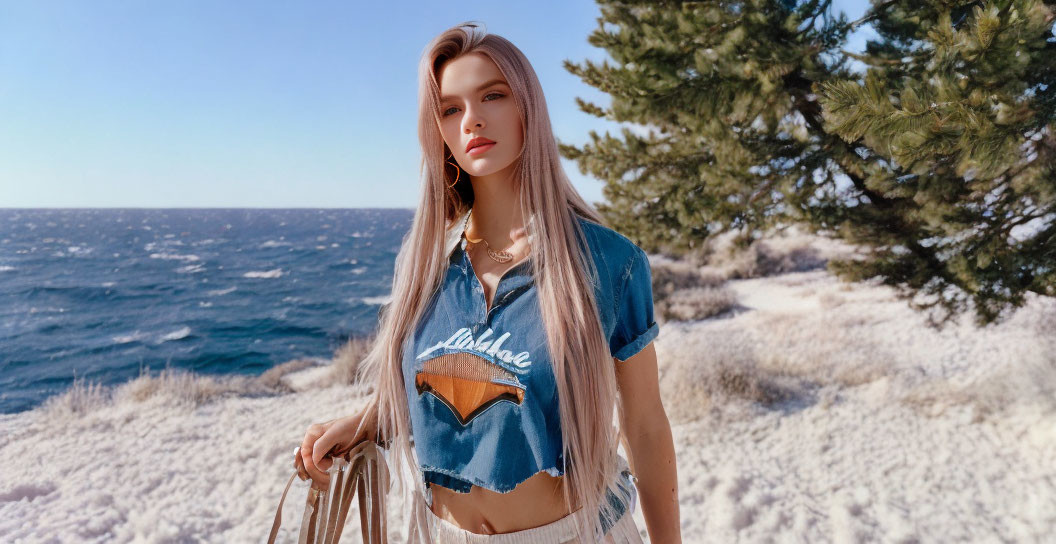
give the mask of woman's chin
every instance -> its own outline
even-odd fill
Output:
[[[497,173],[510,166],[511,162],[502,163],[489,158],[481,158],[473,161],[473,169],[466,169],[472,177],[482,177]]]

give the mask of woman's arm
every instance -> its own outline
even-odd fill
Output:
[[[660,398],[657,359],[654,345],[651,341],[647,346],[626,361],[615,360],[617,380],[623,407],[621,426],[625,433],[629,465],[637,478],[641,507],[651,542],[658,544],[681,543],[676,461],[670,424]]]

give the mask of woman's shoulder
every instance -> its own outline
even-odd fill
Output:
[[[600,256],[604,262],[618,268],[627,266],[634,259],[644,255],[644,251],[626,236],[611,228],[578,215],[576,217],[581,226],[592,254],[596,262]]]

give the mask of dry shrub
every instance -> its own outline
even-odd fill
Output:
[[[989,419],[1000,420],[1020,410],[1056,417],[1056,335],[1051,334],[1056,326],[1056,300],[1047,297],[1033,296],[1031,301],[1005,322],[982,329],[970,323],[970,316],[962,316],[960,324],[949,327],[942,335],[923,328],[920,334],[935,338],[937,346],[933,352],[926,341],[920,342],[921,348],[916,355],[921,360],[910,368],[910,378],[892,394],[898,401],[926,416],[942,416],[949,408],[970,409],[974,423]],[[956,349],[957,366],[950,370],[936,368],[924,359],[947,358],[950,349]],[[878,336],[889,332],[873,324],[871,333]],[[959,346],[949,345],[950,336]]]
[[[752,343],[748,335],[726,334],[709,337],[709,350],[697,350],[675,351],[668,354],[670,360],[660,382],[661,389],[669,419],[676,423],[698,420],[710,413],[733,412],[747,403],[758,408],[775,409],[788,402],[806,396],[809,384],[804,381],[769,371],[759,365],[751,347]]]
[[[117,387],[114,394],[115,400],[126,400],[134,402],[142,402],[155,397],[162,398],[181,406],[194,407],[200,406],[226,396],[259,396],[275,394],[276,390],[265,385],[255,377],[239,375],[204,375],[167,366],[154,376],[143,366],[139,377]]]
[[[178,406],[197,407],[224,396],[260,396],[293,391],[279,379],[285,374],[315,364],[309,359],[298,359],[274,367],[258,377],[237,375],[227,376],[211,376],[165,366],[156,376],[151,375],[149,367],[141,366],[139,376],[122,384],[107,386],[94,382],[86,383],[83,378],[76,378],[67,390],[46,399],[40,408],[40,415],[44,420],[59,423],[81,418],[113,405],[124,402],[141,403],[154,398],[167,400]]]
[[[67,421],[72,417],[78,417],[92,413],[112,403],[112,389],[99,383],[91,382],[86,384],[83,377],[75,378],[73,384],[64,392],[50,397],[46,399],[40,409],[42,416],[53,421]]]
[[[699,287],[680,290],[665,298],[660,304],[656,306],[657,312],[663,320],[687,321],[704,319],[724,312],[736,306],[738,299],[734,290],[724,287]]]
[[[759,337],[753,346],[756,351],[758,364],[769,372],[798,377],[823,384],[853,387],[870,383],[893,372],[892,361],[893,355],[872,337],[876,332],[874,319],[867,315],[830,309],[826,312],[801,315],[779,314],[760,316],[755,329]]]
[[[818,402],[823,390],[840,389],[868,384],[892,373],[892,354],[871,336],[876,333],[874,321],[850,312],[831,311],[814,314],[780,314],[756,316],[749,327],[718,326],[713,329],[695,331],[692,337],[674,341],[679,345],[665,348],[661,390],[672,421],[683,422],[709,417],[736,419],[759,410],[793,410]]]
[[[655,294],[667,295],[682,289],[702,287],[716,287],[724,284],[725,278],[713,271],[702,271],[700,267],[684,261],[664,258],[653,258],[650,265],[652,278],[652,285]]]
[[[713,270],[704,269],[686,261],[655,257],[651,259],[652,282],[655,312],[659,321],[683,321],[704,319],[721,313],[736,305],[737,297],[733,291],[724,286],[725,277]]]
[[[713,377],[717,390],[729,397],[742,399],[768,407],[797,398],[795,390],[783,384],[773,376],[760,371],[758,367],[753,365],[738,366],[720,365]]]
[[[1018,407],[1032,407],[1050,415],[1056,414],[1056,359],[1051,349],[1038,353],[1037,357],[1029,357],[1006,364],[999,369],[981,375],[962,383],[956,383],[944,377],[931,378],[900,395],[900,402],[925,415],[934,417],[944,414],[948,408],[959,406],[971,407],[974,424],[989,419],[994,419]]]
[[[830,292],[825,292],[818,296],[818,302],[820,307],[824,309],[832,309],[838,307],[844,303],[846,299],[838,294]]]
[[[727,256],[722,264],[728,279],[739,279],[765,277],[824,268],[827,261],[806,241],[801,239],[795,243],[775,240],[756,240],[746,249]]]
[[[363,377],[361,373],[361,363],[367,354],[375,338],[375,334],[363,337],[352,337],[337,349],[333,357],[330,379],[334,383],[350,385],[355,383]]]
[[[808,232],[798,225],[779,225],[770,231],[755,232],[761,237],[754,240],[745,240],[746,233],[738,230],[724,232],[713,236],[706,240],[701,250],[694,254],[695,258],[703,259],[704,264],[720,272],[728,279],[741,279],[766,277],[794,272],[800,272],[824,268],[830,259],[851,258],[862,249],[842,241],[838,236]]]
[[[293,390],[282,380],[282,376],[318,365],[315,360],[308,358],[299,358],[274,366],[266,371],[258,377],[259,383],[264,387],[285,392],[289,392]]]

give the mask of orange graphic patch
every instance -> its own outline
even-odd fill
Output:
[[[449,407],[461,424],[465,425],[475,417],[496,402],[507,400],[519,405],[523,402],[525,390],[514,374],[477,355],[466,352],[461,352],[443,355],[426,361],[416,375],[415,383],[419,395],[430,392]]]

